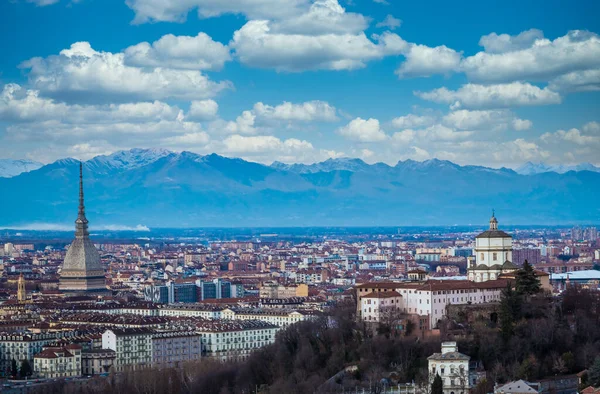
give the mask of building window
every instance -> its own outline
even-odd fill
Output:
[[[496,261],[497,261],[497,254],[495,251],[493,254],[493,260]]]
[[[482,253],[480,254],[480,258],[483,262],[485,260],[485,256],[484,253]]]

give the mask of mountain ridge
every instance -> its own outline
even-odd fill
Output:
[[[600,204],[595,196],[600,195],[600,173],[588,171],[552,172],[523,175],[507,168],[495,169],[478,166],[461,166],[448,161],[432,160],[421,162],[406,160],[392,166],[382,163],[370,165],[359,159],[332,159],[321,163],[288,165],[274,163],[270,166],[215,154],[201,155],[190,152],[172,152],[164,150],[132,150],[94,158],[84,162],[84,175],[86,207],[90,221],[98,225],[143,225],[151,227],[221,227],[439,225],[486,223],[492,207],[498,212],[501,220],[515,224],[558,224],[600,221]],[[0,226],[21,226],[33,223],[72,223],[77,212],[78,160],[62,159],[31,171],[9,178],[0,178],[0,189],[11,191],[0,196],[0,205],[11,207],[0,219]]]

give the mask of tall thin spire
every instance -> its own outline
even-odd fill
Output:
[[[85,215],[84,197],[83,186],[82,166],[82,162],[80,160],[79,188],[79,201],[78,216],[76,222],[76,237],[85,237],[89,236],[88,229],[88,221]]]

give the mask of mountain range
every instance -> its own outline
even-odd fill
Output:
[[[204,156],[188,152],[177,153],[159,149],[132,149],[94,158],[83,163],[87,214],[92,226],[206,227],[301,226],[376,226],[486,224],[493,208],[501,224],[555,224],[600,222],[600,172],[584,169],[561,172],[535,170],[534,164],[520,171],[473,166],[461,166],[448,161],[434,159],[422,162],[407,160],[392,166],[380,163],[370,165],[359,159],[332,159],[311,165],[274,163],[269,166],[214,154]],[[34,226],[51,223],[63,225],[73,223],[77,213],[78,177],[78,160],[63,159],[17,175],[0,179],[0,205],[5,208],[0,216],[0,227]]]
[[[20,174],[24,172],[28,172],[39,168],[44,165],[41,163],[29,160],[20,160],[4,159],[0,159],[0,178],[3,177],[9,178]]]

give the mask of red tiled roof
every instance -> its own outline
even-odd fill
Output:
[[[402,297],[400,296],[402,295],[395,291],[391,291],[387,292],[373,292],[366,295],[362,296],[362,298],[383,298]]]

